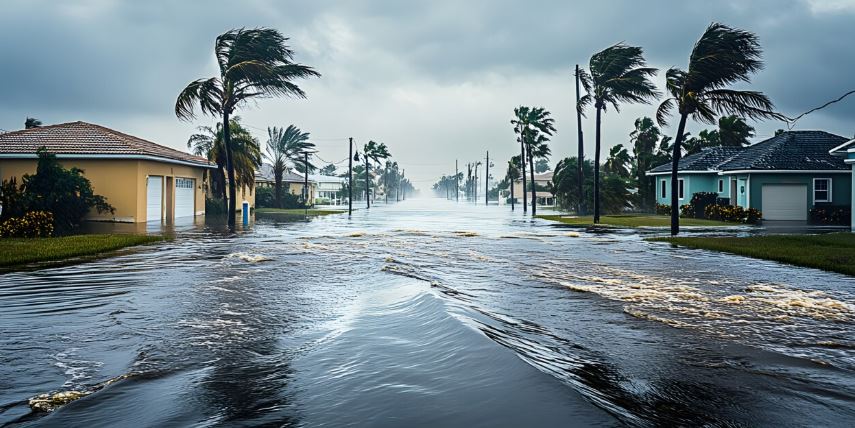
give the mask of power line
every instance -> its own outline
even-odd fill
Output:
[[[785,117],[787,124],[789,130],[792,130],[796,122],[803,117],[816,111],[820,110],[840,101],[850,95],[855,94],[855,90],[850,90],[852,91],[847,92],[838,98],[834,100],[829,101],[822,105],[809,110],[799,115],[794,118]]]

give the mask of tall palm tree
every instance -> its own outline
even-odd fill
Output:
[[[514,132],[518,135],[517,140],[520,144],[520,157],[523,204],[524,213],[527,212],[526,175],[526,158],[524,137],[526,133],[525,130],[527,127],[527,120],[529,113],[530,107],[521,106],[514,109],[514,113],[515,119],[511,120],[511,122],[514,126]]]
[[[254,187],[255,170],[260,167],[262,155],[258,142],[247,129],[241,125],[239,116],[234,116],[230,122],[231,136],[233,151],[234,183],[238,186]],[[228,209],[228,201],[226,197],[226,153],[224,141],[225,130],[221,123],[217,123],[215,127],[206,126],[198,127],[199,133],[191,135],[187,144],[192,153],[206,158],[218,166],[213,181],[217,186],[217,190],[224,203],[225,208]]]
[[[378,143],[372,140],[370,140],[363,148],[363,157],[365,158],[366,178],[365,177],[366,185],[366,196],[367,208],[370,208],[371,199],[370,170],[370,163],[380,163],[381,160],[385,160],[391,156],[385,143]]]
[[[739,82],[750,82],[750,75],[762,69],[761,50],[757,37],[753,33],[732,28],[719,23],[711,23],[695,44],[690,55],[688,70],[672,68],[666,72],[666,87],[670,97],[663,101],[656,112],[659,124],[665,126],[669,115],[676,106],[680,119],[673,146],[671,182],[671,235],[679,234],[679,214],[677,180],[677,172],[687,119],[691,116],[693,120],[713,124],[717,114],[733,114],[752,119],[776,118],[783,119],[781,115],[772,111],[774,107],[769,98],[761,92],[729,89],[732,84]]]
[[[520,160],[520,156],[513,156],[508,162],[507,170],[505,179],[510,183],[510,194],[512,211],[514,210],[515,200],[514,189],[515,181],[521,177],[519,166],[521,162]]]
[[[619,103],[648,103],[660,95],[650,78],[657,73],[657,69],[646,66],[642,48],[619,43],[593,55],[589,63],[589,70],[580,70],[580,79],[587,93],[578,103],[577,107],[581,112],[592,103],[596,111],[595,158],[594,167],[594,223],[598,223],[600,218],[600,182],[601,116],[609,104],[619,113]]]
[[[43,126],[42,125],[42,121],[36,118],[26,117],[25,122],[25,129],[29,129],[39,127]]]
[[[286,128],[268,127],[268,139],[264,155],[271,164],[274,177],[274,185],[275,203],[278,208],[282,208],[281,201],[282,182],[284,173],[288,170],[289,165],[293,165],[296,167],[304,162],[303,153],[314,150],[315,145],[309,141],[310,133],[302,131],[294,125],[290,125]]]
[[[529,161],[529,169],[531,181],[532,216],[536,215],[536,211],[537,197],[536,198],[537,185],[535,179],[534,159],[547,159],[550,154],[551,156],[551,151],[547,144],[546,144],[550,139],[544,134],[538,134],[529,142],[527,154]]]
[[[604,164],[603,168],[606,174],[611,174],[623,178],[629,178],[630,171],[629,168],[632,162],[632,158],[626,148],[621,144],[617,144],[610,149],[608,158]]]
[[[235,169],[233,156],[234,148],[231,139],[230,118],[237,108],[249,101],[260,97],[287,96],[305,98],[305,93],[295,84],[293,80],[321,75],[310,67],[293,62],[293,52],[286,43],[288,39],[276,30],[267,28],[246,29],[242,28],[229,31],[217,37],[214,48],[219,71],[217,76],[193,81],[181,91],[176,101],[175,114],[180,120],[192,120],[195,116],[195,107],[197,103],[204,114],[222,118],[225,125],[223,135],[229,188],[228,207],[228,224],[231,229],[235,227],[236,195]]]

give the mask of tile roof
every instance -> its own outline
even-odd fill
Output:
[[[788,131],[748,147],[732,159],[719,167],[723,171],[746,170],[848,170],[849,166],[844,163],[841,158],[834,156],[828,152],[834,148],[847,142],[848,138],[822,131]]]
[[[746,149],[741,147],[719,146],[703,149],[699,152],[681,158],[678,164],[678,171],[702,171],[717,172],[720,165],[729,161]],[[671,171],[671,163],[667,163],[658,166],[650,170],[649,173],[667,173]]]
[[[106,155],[117,158],[142,156],[159,158],[168,161],[194,164],[205,167],[214,165],[206,159],[164,146],[101,126],[81,121],[77,121],[16,131],[0,134],[0,157],[33,156],[39,148],[44,147],[50,152],[57,155],[76,156]]]

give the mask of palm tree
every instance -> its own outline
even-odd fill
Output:
[[[262,155],[258,142],[241,124],[239,115],[231,119],[230,127],[233,151],[234,183],[238,186],[254,187],[255,170],[260,167]],[[187,144],[192,153],[204,157],[217,164],[216,175],[213,180],[222,199],[226,209],[228,209],[228,201],[226,197],[226,153],[224,141],[225,130],[221,123],[217,123],[215,127],[203,126],[197,129],[201,132],[191,135]]]
[[[520,158],[523,205],[524,213],[527,212],[526,175],[525,174],[526,165],[525,142],[524,143],[525,130],[527,127],[527,118],[529,114],[530,107],[521,106],[514,109],[514,113],[515,119],[511,120],[511,122],[514,126],[514,131],[517,135],[517,140],[520,144]]]
[[[600,218],[600,176],[599,172],[601,141],[601,114],[610,105],[618,112],[620,103],[648,103],[660,95],[650,78],[658,71],[654,68],[646,67],[642,48],[619,43],[593,55],[589,63],[589,70],[580,70],[580,79],[587,94],[580,99],[577,108],[582,111],[592,103],[596,111],[596,123],[594,177],[594,223],[598,223]]]
[[[366,185],[366,196],[367,208],[370,208],[371,199],[370,170],[370,161],[376,163],[380,163],[381,160],[384,160],[391,156],[388,149],[384,143],[377,143],[371,140],[363,147],[363,155],[365,159],[366,179],[365,177]]]
[[[610,149],[609,155],[603,167],[606,174],[611,174],[623,178],[629,178],[630,172],[629,167],[632,162],[632,158],[626,148],[621,144],[617,144]]]
[[[749,144],[749,139],[753,137],[755,129],[742,118],[736,115],[721,116],[718,120],[718,134],[721,146],[743,147]]]
[[[512,211],[514,210],[515,200],[514,189],[515,181],[521,177],[520,169],[521,165],[521,156],[514,156],[508,161],[508,165],[506,175],[506,179],[510,184],[510,188],[511,192],[510,194]]]
[[[548,136],[552,136],[555,131],[554,120],[550,117],[550,113],[541,107],[528,107],[522,106],[514,110],[516,118],[510,122],[517,126],[523,150],[521,154],[522,164],[523,190],[523,197],[524,209],[527,202],[525,198],[526,194],[525,172],[526,168],[525,161],[528,160],[531,182],[532,211],[535,215],[536,207],[536,186],[534,180],[534,162],[533,155],[546,158],[549,154],[549,150],[545,143],[549,140]]]
[[[37,128],[42,126],[42,121],[36,118],[26,117],[25,122],[25,129]]]
[[[234,229],[236,204],[234,149],[231,139],[230,116],[247,101],[261,97],[286,96],[305,98],[305,93],[295,84],[293,80],[321,75],[310,67],[293,62],[293,52],[286,44],[288,39],[276,30],[267,28],[246,29],[242,28],[229,31],[217,37],[214,50],[219,70],[219,76],[195,80],[180,92],[175,105],[175,115],[182,120],[192,120],[195,116],[194,110],[197,103],[204,114],[222,118],[224,142],[229,189],[228,206],[228,226]]]
[[[632,150],[634,162],[632,169],[632,174],[634,177],[637,185],[640,205],[642,209],[649,210],[653,209],[655,198],[655,184],[654,177],[647,176],[646,173],[653,167],[657,165],[656,160],[656,147],[661,135],[660,129],[657,127],[652,119],[648,117],[636,118],[634,129],[630,134],[630,141],[632,144]]]
[[[673,145],[671,184],[671,235],[679,234],[679,214],[677,180],[677,172],[687,119],[691,116],[693,120],[711,124],[715,122],[716,114],[733,114],[752,119],[776,118],[783,119],[782,115],[771,111],[774,107],[769,98],[761,92],[727,89],[731,85],[738,82],[750,82],[750,75],[762,69],[761,50],[757,37],[753,33],[736,29],[717,23],[712,23],[696,43],[690,55],[688,71],[672,67],[666,74],[666,87],[670,97],[662,102],[657,112],[657,119],[660,125],[666,125],[669,114],[676,107],[680,119]]]
[[[268,139],[266,147],[266,151],[264,155],[271,164],[274,177],[274,185],[275,203],[278,208],[282,208],[281,201],[282,179],[290,164],[296,167],[304,162],[303,153],[310,151],[315,147],[314,143],[309,142],[310,133],[302,131],[294,125],[290,125],[286,128],[268,127]]]

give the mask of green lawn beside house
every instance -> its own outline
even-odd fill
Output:
[[[78,235],[47,238],[0,238],[0,268],[5,270],[35,262],[61,261],[78,257],[96,256],[127,247],[156,242],[167,239],[161,236],[136,235],[94,234],[92,235]]]
[[[846,232],[820,235],[773,235],[742,237],[673,237],[651,238],[650,241],[666,242],[679,246],[731,253],[761,259],[776,261],[793,265],[820,269],[855,276],[855,234]]]
[[[657,215],[608,215],[600,217],[600,223],[595,226],[600,227],[612,227],[627,228],[650,227],[670,227],[670,217]],[[593,216],[573,216],[551,215],[538,215],[537,218],[559,222],[576,227],[594,227]],[[730,223],[704,219],[684,218],[680,218],[680,226],[738,226],[742,224]]]
[[[266,208],[258,208],[254,210],[256,214],[265,215],[297,215],[302,216],[306,215],[313,216],[320,216],[344,213],[347,211],[343,210],[305,209],[288,209]]]

